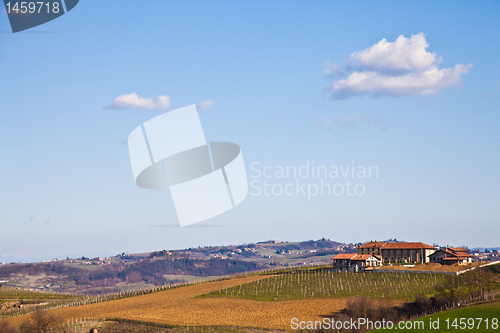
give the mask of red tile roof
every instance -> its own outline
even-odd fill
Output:
[[[384,246],[387,242],[380,242],[374,241],[376,242],[370,241],[358,247],[361,248],[380,248]]]
[[[443,252],[447,254],[453,255],[455,254],[451,251],[447,249],[441,249],[437,250],[433,253],[430,255],[428,256],[432,256],[435,255],[440,252]]]
[[[366,248],[370,248],[393,249],[435,249],[435,247],[433,247],[427,244],[420,242],[403,242],[399,243],[395,242],[384,242],[370,241],[358,247],[362,249]]]
[[[447,257],[451,258],[464,257],[466,258],[471,257],[473,256],[468,253],[467,253],[465,249],[461,248],[446,248],[444,249],[440,249],[434,253],[430,255],[429,256],[429,257],[437,253],[442,252],[446,253],[445,258]]]
[[[465,249],[460,247],[450,247],[446,249],[453,251],[454,252],[469,252]]]
[[[392,243],[386,243],[382,248],[383,250],[388,249],[436,249],[436,248],[427,244],[420,242],[412,242],[394,243],[390,242]]]
[[[351,259],[358,254],[354,253],[341,253],[343,254],[338,254],[334,257],[331,259]]]
[[[365,255],[357,255],[350,260],[360,260],[364,261],[371,257],[371,255],[363,254]]]
[[[448,260],[452,261],[459,260],[468,260],[468,257],[466,256],[456,256],[452,257],[446,257],[442,259],[444,260]]]

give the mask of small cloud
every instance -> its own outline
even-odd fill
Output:
[[[8,16],[7,13],[6,9],[2,9],[1,12],[1,16]]]
[[[366,116],[360,115],[356,116],[342,115],[334,119],[326,118],[322,120],[316,120],[315,125],[331,130],[338,128],[343,129],[348,129],[353,128],[361,124],[364,124],[371,127],[378,128],[381,120],[378,118],[371,118]],[[382,132],[388,132],[388,127],[386,126],[379,130]]]
[[[45,224],[49,224],[51,222],[51,218],[49,217],[45,218],[45,219],[38,217],[35,215],[34,215],[30,217],[29,218],[27,222],[23,222],[23,226],[36,226],[40,224],[41,223]]]
[[[197,108],[202,110],[206,110],[210,109],[217,104],[213,99],[208,99],[210,100],[207,100],[198,104],[197,103]]]
[[[107,109],[138,109],[161,110],[167,110],[170,106],[170,96],[165,96],[159,95],[156,99],[150,98],[143,98],[139,96],[134,92],[130,94],[126,94],[119,96],[106,106]]]
[[[1,256],[6,257],[18,257],[18,256],[22,258],[22,257],[26,256],[24,254],[20,253],[16,254],[8,255],[5,255],[5,254]]]
[[[458,64],[453,67],[439,69],[439,64],[443,61],[442,57],[426,50],[429,46],[423,33],[419,33],[408,38],[401,35],[393,42],[388,42],[385,38],[367,49],[352,53],[346,61],[348,65],[344,70],[335,63],[325,70],[326,77],[332,77],[332,72],[336,75],[347,72],[347,68],[354,71],[346,77],[335,81],[326,89],[334,99],[343,99],[359,95],[388,96],[424,95],[436,93],[445,88],[459,85],[463,74],[467,74],[471,65]]]

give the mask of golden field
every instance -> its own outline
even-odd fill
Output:
[[[267,278],[270,276],[251,276],[221,281],[204,283],[133,297],[99,303],[49,310],[68,320],[76,318],[89,318],[110,319],[114,318],[138,320],[172,325],[191,326],[220,326],[259,327],[271,329],[290,329],[290,319],[295,318],[302,320],[322,320],[322,315],[328,315],[344,308],[349,298],[327,298],[275,301],[261,301],[239,298],[196,298],[196,296],[245,283]],[[9,319],[13,324],[17,325],[26,318],[17,317]],[[403,301],[393,301],[393,304],[399,304]]]

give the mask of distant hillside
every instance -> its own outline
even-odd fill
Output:
[[[341,252],[351,252],[356,250],[354,244],[347,245],[323,238],[315,241],[294,242],[268,241],[251,244],[191,248],[182,250],[164,250],[138,254],[123,254],[106,258],[80,258],[28,264],[9,264],[0,266],[0,279],[10,280],[7,285],[56,292],[88,293],[95,294],[116,292],[185,281],[192,281],[209,277],[228,275],[278,266],[293,266],[314,263],[323,264],[330,263],[332,255]]]
[[[487,251],[485,250],[491,251],[495,251],[500,252],[500,247],[493,247],[489,248],[479,247],[477,248],[473,248],[472,251],[478,250],[482,252]]]

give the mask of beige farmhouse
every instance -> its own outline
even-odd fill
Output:
[[[358,254],[370,254],[380,256],[383,264],[404,263],[412,264],[415,263],[426,263],[430,261],[429,256],[435,252],[437,248],[421,242],[383,242],[371,241],[359,246],[357,250]]]

